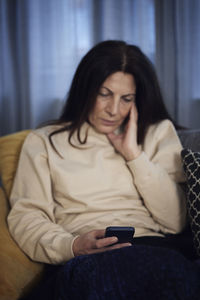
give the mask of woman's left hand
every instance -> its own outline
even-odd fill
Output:
[[[129,119],[124,130],[124,132],[118,135],[114,133],[111,133],[107,135],[110,141],[118,152],[123,156],[126,161],[130,161],[136,158],[140,155],[141,151],[138,145],[137,140],[137,127],[138,113],[135,104],[133,103],[129,113]]]

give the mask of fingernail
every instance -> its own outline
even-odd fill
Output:
[[[111,240],[112,243],[113,241],[113,243],[118,241],[118,238],[117,237],[113,237]]]
[[[127,247],[132,246],[132,244],[131,243],[130,243],[123,244]]]

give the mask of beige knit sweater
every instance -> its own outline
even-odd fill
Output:
[[[180,157],[181,145],[171,121],[165,120],[158,124],[150,126],[146,135],[141,155],[133,161],[126,162],[121,155],[117,153],[105,135],[97,133],[89,124],[85,123],[82,128],[81,133],[82,139],[88,129],[88,139],[86,145],[80,145],[75,134],[71,140],[78,148],[72,147],[68,142],[68,132],[59,133],[53,136],[53,142],[56,148],[57,152],[51,147],[48,136],[51,131],[59,127],[49,126],[36,130],[29,134],[24,143],[10,199],[12,208],[8,218],[10,232],[19,245],[33,260],[55,264],[64,262],[73,257],[72,244],[76,236],[94,229],[103,229],[107,226],[114,225],[135,226],[135,236],[156,235],[162,235],[166,233],[176,233],[182,230],[186,221],[186,210],[184,193],[178,184],[184,180]]]

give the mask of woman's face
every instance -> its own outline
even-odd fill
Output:
[[[97,96],[95,105],[92,111],[89,116],[89,121],[98,132],[106,134],[110,133],[114,131],[122,124],[124,120],[128,115],[133,103],[135,100],[136,90],[136,86],[134,78],[131,74],[121,72],[117,72],[112,74],[105,80],[100,88]]]

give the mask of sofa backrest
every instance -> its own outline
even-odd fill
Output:
[[[200,152],[200,129],[187,129],[183,130],[178,130],[178,134],[180,138],[182,144],[184,149],[185,148],[190,149],[197,152]]]

